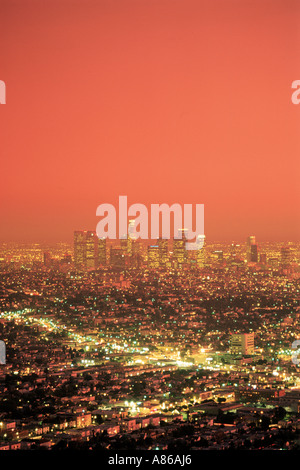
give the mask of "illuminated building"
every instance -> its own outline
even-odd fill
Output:
[[[121,249],[124,255],[131,255],[132,253],[132,245],[133,241],[129,236],[128,238],[124,238],[120,239],[120,243]]]
[[[252,388],[239,388],[237,395],[239,399],[243,399],[248,401],[249,402],[255,402],[253,403],[263,400],[278,400],[279,397],[283,397],[285,395],[285,391],[283,390],[279,390],[268,388],[257,388],[255,389],[251,387]]]
[[[50,253],[48,252],[44,252],[43,258],[44,264],[46,267],[50,267],[52,262],[52,258]]]
[[[205,266],[206,257],[205,254],[205,236],[201,235],[197,238],[202,240],[200,244],[200,246],[202,246],[203,247],[198,250],[197,251],[197,266],[201,268]]]
[[[128,229],[128,233],[129,237],[127,237],[131,240],[136,240],[138,237],[136,231],[136,226],[135,219],[130,219],[129,222]]]
[[[238,334],[233,334],[231,338],[230,345],[230,349],[232,354],[235,354],[250,355],[254,354],[254,332],[250,333]]]
[[[256,238],[253,234],[251,237],[250,235],[247,239],[247,247],[252,246],[250,245],[255,245],[256,243]]]
[[[274,257],[270,257],[269,259],[268,257],[268,264],[273,268],[274,268],[278,267],[279,263],[279,262],[278,258]]]
[[[98,241],[98,248],[97,265],[103,266],[106,265],[106,239],[104,238],[99,238]]]
[[[132,240],[131,250],[133,255],[141,255],[142,251],[142,246],[140,240]]]
[[[154,268],[158,268],[160,265],[160,255],[159,246],[157,245],[150,245],[152,246],[148,246],[148,268],[152,269]]]
[[[142,263],[142,249],[143,247],[139,239],[132,239],[131,242],[131,251],[129,261],[130,266],[133,267],[140,267]]]
[[[95,231],[74,231],[74,261],[76,269],[96,269],[98,265],[106,265],[106,239],[99,239]]]
[[[97,264],[96,257],[96,245],[98,238],[96,234],[96,232],[91,231],[87,231],[86,234],[86,252],[85,250],[86,256],[86,260],[85,264],[87,269],[95,269]]]
[[[265,264],[266,264],[267,260],[266,255],[265,253],[261,253],[260,256],[260,263]]]
[[[258,247],[255,243],[255,245],[251,245],[249,253],[249,260],[247,261],[253,262],[257,262],[258,260]]]
[[[168,241],[169,240],[160,238],[158,239],[159,255],[159,260],[160,266],[165,266],[167,263],[169,258],[168,253]]]
[[[231,263],[235,263],[238,259],[239,257],[240,245],[235,243],[232,243],[230,247],[230,261]]]
[[[182,266],[185,262],[186,256],[185,244],[185,240],[175,239],[173,241],[173,256],[175,263],[175,265],[177,268]]]
[[[177,238],[173,238],[173,258],[175,263],[175,267],[179,268],[180,267],[186,262],[187,258],[186,244],[187,240],[187,229],[183,228],[178,230],[178,234],[181,238],[175,239]]]
[[[131,219],[129,220],[128,229],[128,235],[126,234],[123,235],[120,240],[120,244],[123,255],[127,256],[127,255],[131,256],[133,253],[133,246],[137,240],[137,236],[135,228],[136,228],[135,221],[135,219]]]
[[[110,265],[113,267],[120,268],[124,268],[125,266],[125,256],[122,249],[119,247],[111,247],[110,252]]]
[[[289,265],[291,261],[291,255],[290,248],[288,247],[282,247],[281,250],[281,265],[285,267]]]
[[[218,262],[221,263],[223,262],[223,251],[217,250],[213,252],[213,259]]]
[[[255,236],[249,236],[247,239],[247,261],[250,262],[257,262],[258,260],[258,249]]]
[[[81,269],[86,267],[86,232],[84,231],[75,231],[74,234],[74,263],[76,268]]]

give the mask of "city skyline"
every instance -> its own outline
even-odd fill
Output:
[[[167,270],[196,268],[201,269],[208,265],[216,263],[225,266],[232,263],[242,264],[244,263],[265,269],[268,265],[285,269],[292,266],[296,267],[300,260],[299,255],[299,242],[266,242],[257,240],[255,235],[250,235],[243,241],[232,241],[228,242],[208,240],[204,239],[203,244],[196,250],[189,250],[185,245],[185,238],[179,239],[174,238],[166,239],[161,237],[151,240],[143,240],[135,237],[110,240],[105,238],[99,239],[95,231],[87,230],[78,230],[73,232],[73,242],[41,243],[6,243],[0,242],[0,261],[3,263],[22,260],[29,264],[42,261],[45,267],[58,269],[61,262],[68,269],[72,266],[76,269],[89,271],[103,268],[116,267],[122,270],[147,267],[151,269],[162,268]]]

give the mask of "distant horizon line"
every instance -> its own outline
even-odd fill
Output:
[[[64,240],[59,240],[22,240],[24,241],[18,240],[0,240],[0,244],[57,244],[62,243],[69,244],[73,244],[73,240]],[[228,239],[224,240],[220,239],[212,239],[205,237],[205,243],[244,243],[248,242],[247,241],[248,236],[242,239]],[[277,240],[263,239],[261,240],[256,240],[256,244],[265,243],[300,243],[300,240],[292,240],[294,239],[284,240],[283,239]],[[144,244],[148,244],[160,238],[150,239],[145,240],[138,238],[140,239],[135,240],[143,243]],[[119,244],[121,240],[117,239],[111,239],[107,238],[107,242],[114,244]],[[173,241],[173,237],[169,238],[171,239],[167,239],[167,241]],[[81,231],[89,231],[87,230],[78,230]]]

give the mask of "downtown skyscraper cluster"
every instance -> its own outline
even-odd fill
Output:
[[[74,231],[74,263],[77,269],[83,268],[86,269],[94,269],[102,265],[106,265],[106,239],[99,239],[97,236],[95,231]]]

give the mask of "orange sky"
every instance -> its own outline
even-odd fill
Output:
[[[1,192],[0,207],[1,225],[0,240],[41,241],[71,240],[74,229],[96,229],[96,208],[101,202],[116,203],[119,195],[128,195],[128,203],[205,203],[205,233],[208,240],[243,240],[250,234],[255,234],[258,240],[299,240],[299,139],[300,107],[291,103],[291,83],[300,77],[300,2],[296,0],[195,0],[47,0],[0,0],[1,31],[0,79],[5,81],[7,88],[7,105],[0,105]]]

